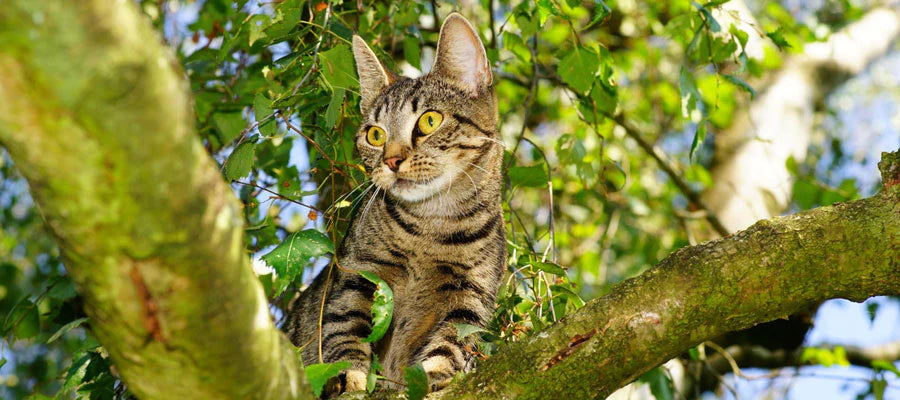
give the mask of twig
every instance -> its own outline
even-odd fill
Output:
[[[247,186],[251,186],[269,193],[275,196],[279,199],[281,199],[297,204],[315,211],[321,214],[323,213],[321,210],[313,206],[305,204],[299,201],[295,200],[273,191],[269,189],[258,185],[252,182],[244,182],[236,180],[232,182],[239,184]]]

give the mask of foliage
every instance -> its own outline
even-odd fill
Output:
[[[685,228],[696,205],[621,128],[615,115],[651,129],[638,132],[673,156],[691,190],[700,191],[710,185],[711,142],[756,95],[755,86],[781,65],[784,57],[862,15],[854,6],[801,22],[779,2],[764,2],[756,15],[758,31],[744,31],[722,19],[721,1],[547,1],[525,2],[483,0],[478,9],[464,12],[480,29],[497,78],[501,132],[507,151],[504,209],[509,242],[509,273],[500,290],[497,310],[485,331],[457,325],[460,338],[477,334],[484,339],[478,351],[486,356],[507,342],[521,340],[584,305],[584,300],[606,292],[610,286],[638,273],[692,240]],[[359,31],[389,68],[416,74],[429,70],[440,21],[454,6],[425,1],[369,2],[284,0],[268,2],[218,0],[167,2],[141,0],[141,9],[175,50],[193,91],[198,136],[244,205],[246,253],[271,267],[274,274],[260,276],[278,316],[294,293],[327,263],[347,224],[371,186],[352,148],[359,120],[356,72],[349,46],[350,35]],[[90,331],[73,284],[65,275],[62,261],[23,183],[5,153],[0,160],[0,315],[4,315],[4,384],[0,396],[56,395],[60,397],[123,398],[129,395]],[[816,175],[812,159],[792,161],[793,203],[799,210],[860,197],[852,178],[835,185]],[[372,341],[383,334],[390,322],[392,293],[379,278],[366,277],[379,285]],[[407,370],[408,397],[417,399],[428,391],[420,366]],[[343,366],[307,366],[307,378],[318,388]],[[662,399],[671,380],[659,369],[642,377]],[[767,37],[763,59],[751,58],[745,50],[750,37]]]

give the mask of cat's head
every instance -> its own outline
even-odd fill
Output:
[[[497,108],[490,67],[482,42],[468,21],[456,12],[447,17],[441,29],[434,64],[430,73],[416,79],[397,76],[388,70],[359,36],[353,36],[353,47],[360,83],[362,122],[356,135],[356,146],[361,158],[375,185],[394,197],[407,202],[417,202],[434,198],[444,193],[458,192],[476,187],[480,190],[488,178],[498,181],[502,159],[502,145],[496,132]]]

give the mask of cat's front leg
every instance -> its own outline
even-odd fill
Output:
[[[446,312],[442,321],[436,324],[424,344],[414,352],[414,363],[420,362],[427,375],[431,391],[436,391],[445,388],[457,373],[470,371],[474,365],[474,356],[475,340],[470,338],[460,342],[457,337],[457,330],[453,323],[461,323],[482,326],[485,318],[474,311],[463,308],[456,308]]]
[[[332,286],[333,292],[328,296],[322,316],[321,355],[323,362],[328,363],[343,361],[350,361],[351,367],[342,374],[330,389],[331,394],[354,391],[365,390],[367,377],[372,355],[372,345],[361,341],[371,333],[371,305],[375,285],[359,275],[338,270],[336,284]],[[318,339],[310,345],[318,345]],[[318,357],[319,349],[313,349]]]

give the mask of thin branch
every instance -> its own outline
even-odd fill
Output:
[[[627,136],[631,137],[649,155],[653,158],[679,189],[688,199],[694,205],[705,212],[705,218],[711,225],[717,233],[724,237],[730,234],[729,230],[725,227],[712,210],[701,197],[699,193],[693,190],[683,178],[676,172],[675,168],[664,153],[663,153],[654,145],[644,139],[639,131],[630,125],[622,114],[618,114],[614,116],[606,114],[607,117],[615,121],[619,126],[623,128]]]
[[[315,207],[290,198],[266,188],[267,187],[260,186],[252,182],[246,182],[235,180],[231,182],[239,184],[256,188],[262,190],[275,196],[279,199],[283,199],[292,203],[297,204],[315,211],[321,214],[323,213],[321,210]]]

